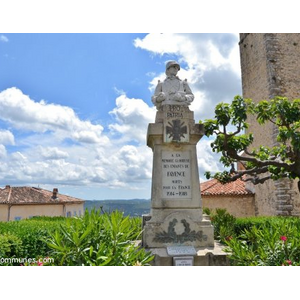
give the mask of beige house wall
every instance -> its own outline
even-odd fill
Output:
[[[80,216],[84,214],[84,205],[83,203],[81,204],[66,204],[65,211],[65,216],[69,216],[69,215],[73,217],[74,216]]]
[[[213,209],[214,210],[218,208],[225,209],[231,214],[236,217],[246,217],[255,216],[255,210],[254,197],[252,196],[246,196],[242,197],[242,196],[237,197],[223,196],[202,196],[202,201],[204,209],[205,208]]]
[[[9,217],[9,221],[13,221],[17,219],[23,219],[32,217],[37,216],[70,216],[70,217],[83,215],[84,211],[84,204],[83,203],[79,204],[47,204],[43,205],[37,204],[12,205],[11,205],[9,210],[9,205],[5,204],[0,204],[0,221],[8,221],[8,215]]]
[[[10,220],[12,221],[18,218],[24,219],[36,216],[64,216],[63,210],[63,206],[62,204],[50,205],[40,205],[38,204],[34,205],[34,204],[30,205],[24,204],[26,205],[15,205],[11,206],[10,211]]]
[[[0,204],[0,222],[3,222],[7,221],[8,215],[8,205],[6,204]]]

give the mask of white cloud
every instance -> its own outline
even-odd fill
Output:
[[[7,145],[13,145],[15,144],[14,135],[8,130],[1,130],[0,128],[0,144]]]
[[[195,67],[199,67],[203,69],[216,68],[227,64],[232,67],[236,65],[236,61],[238,60],[238,56],[233,56],[230,54],[238,48],[238,38],[237,34],[206,34],[202,33],[196,34],[178,34],[174,33],[162,34],[155,34],[149,34],[143,39],[137,39],[133,42],[135,46],[149,51],[155,54],[161,55],[168,54],[173,54],[178,56],[180,61],[187,63],[189,70]],[[239,69],[233,69],[239,73]]]
[[[182,67],[178,74],[181,79],[187,79],[192,90],[195,95],[195,99],[190,108],[195,112],[195,120],[210,118],[214,117],[214,108],[217,103],[222,102],[231,102],[234,96],[241,93],[240,68],[238,50],[238,34],[206,34],[202,33],[196,34],[149,34],[142,39],[137,39],[133,42],[135,46],[148,51],[155,55],[166,55],[166,60],[170,60],[170,55],[173,55],[180,63]],[[153,92],[158,80],[163,80],[165,77],[165,68],[163,65],[161,73],[151,80],[150,89]]]
[[[141,179],[151,179],[151,174],[152,160],[151,162],[152,155],[151,150],[145,146],[136,147],[131,145],[124,145],[118,152],[118,157],[122,165],[121,169],[123,173],[126,177],[130,178],[134,181]],[[151,158],[150,156],[151,153]]]
[[[106,133],[103,132],[103,126],[86,121],[80,120],[73,110],[69,107],[52,104],[48,104],[44,101],[37,102],[24,95],[22,91],[16,88],[11,88],[0,93],[0,119],[8,123],[17,134],[26,131],[26,135],[18,134],[19,138],[16,142],[11,131],[5,130],[0,130],[0,151],[1,165],[0,180],[7,183],[28,184],[47,184],[81,186],[104,186],[114,189],[124,188],[136,190],[142,187],[151,178],[152,160],[152,150],[146,146],[146,135],[148,123],[154,122],[155,114],[155,108],[150,108],[142,99],[130,99],[124,93],[116,98],[116,106],[109,114],[114,118]],[[2,144],[14,145],[9,153]],[[130,145],[133,141],[137,145]],[[18,148],[22,144],[22,148]]]
[[[99,132],[91,130],[83,130],[76,132],[75,131],[72,135],[73,139],[77,140],[78,142],[85,143],[98,143],[103,142],[107,143],[108,142],[107,138],[103,136],[101,137],[99,136],[100,130],[99,128]],[[100,125],[95,125],[98,126]]]
[[[65,159],[69,157],[69,154],[66,152],[61,150],[56,147],[44,147],[40,146],[40,151],[41,155],[43,158],[48,160],[49,158],[50,160],[57,159]]]
[[[9,39],[4,35],[0,35],[0,42],[9,42]]]
[[[215,173],[224,170],[224,169],[223,165],[219,162],[220,156],[220,155],[213,152],[212,151],[210,145],[213,140],[211,138],[209,139],[205,137],[204,137],[198,142],[197,147],[197,152],[198,164],[200,180],[202,181],[206,180],[204,176],[205,171],[210,171],[211,173]]]
[[[171,34],[166,34],[152,33],[154,34],[149,34],[145,37],[143,39],[137,38],[134,42],[135,47],[139,47],[152,52],[153,53],[162,55],[168,53],[175,53],[173,54],[179,53],[180,47],[184,43],[186,39],[183,35],[175,34],[169,33]],[[188,44],[187,47],[189,46]]]
[[[0,159],[4,159],[6,157],[7,153],[5,146],[0,144]]]
[[[19,151],[16,151],[18,152],[14,152],[10,157],[15,161],[19,161],[22,162],[27,161],[27,157]]]
[[[31,99],[20,90],[16,88],[10,88],[0,92],[0,119],[9,123],[15,128],[25,130],[32,132],[40,132],[44,133],[47,131],[55,132],[56,136],[61,139],[69,138],[82,143],[108,143],[108,139],[104,136],[101,135],[103,128],[102,126],[93,124],[89,121],[83,121],[79,119],[72,108],[55,104],[48,104],[43,100],[36,102]]]
[[[109,113],[115,118],[117,122],[110,125],[109,128],[112,132],[112,133],[121,135],[122,141],[128,140],[133,140],[139,143],[145,143],[147,128],[149,123],[155,123],[155,113],[156,109],[153,107],[149,107],[143,100],[139,99],[129,98],[123,94],[116,99],[116,107]]]

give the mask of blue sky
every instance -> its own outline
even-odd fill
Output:
[[[59,192],[85,199],[107,199],[150,198],[151,188],[152,156],[151,149],[146,146],[147,123],[154,122],[155,110],[151,102],[151,96],[158,79],[163,79],[165,62],[172,59],[178,60],[182,67],[178,75],[183,79],[187,78],[191,88],[195,95],[195,99],[191,106],[195,113],[195,120],[213,117],[213,110],[216,103],[223,101],[229,102],[237,94],[241,93],[238,41],[238,34],[135,34],[131,33],[51,34],[28,34],[0,33],[0,187],[8,184],[18,186],[24,185],[39,186],[46,189],[58,188]],[[204,179],[203,173],[207,170],[218,171],[221,167],[216,156],[209,149],[210,140],[202,139],[197,148],[200,178]]]

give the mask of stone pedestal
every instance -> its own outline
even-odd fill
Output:
[[[153,266],[174,266],[177,262],[177,266],[228,266],[230,265],[228,257],[228,254],[223,251],[224,246],[223,246],[218,243],[216,241],[213,247],[207,247],[195,248],[195,255],[192,256],[188,255],[170,255],[167,250],[167,248],[153,248],[149,249],[156,258],[151,262]],[[191,262],[191,256],[192,258],[192,265]]]
[[[198,250],[207,248],[214,249],[215,245],[214,240],[213,227],[210,221],[206,216],[202,214],[202,208],[196,148],[196,144],[204,134],[203,127],[199,124],[195,124],[193,113],[187,106],[181,105],[163,105],[157,113],[155,123],[149,124],[147,136],[147,145],[153,149],[153,164],[152,185],[151,208],[150,215],[144,217],[143,235],[142,246],[157,254],[160,253],[163,258],[167,247],[178,246],[191,246]]]

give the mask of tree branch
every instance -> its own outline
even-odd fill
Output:
[[[256,155],[254,154],[249,152],[247,148],[243,150],[245,151],[244,152],[249,156],[253,157]]]
[[[234,171],[233,174],[234,174],[230,179],[230,181],[235,181],[237,179],[241,178],[245,175],[251,175],[258,176],[256,175],[268,172],[268,167],[266,166],[261,168],[256,167],[251,169],[239,171]]]
[[[260,183],[261,184],[270,179],[271,177],[271,175],[266,176],[261,178],[257,177],[249,177],[245,179],[241,179],[244,181],[250,181],[255,185]]]
[[[227,151],[225,150],[228,154],[229,157],[240,161],[245,161],[250,162],[258,166],[259,167],[263,167],[273,165],[271,166],[281,167],[291,171],[292,165],[276,160],[275,161],[276,157],[275,157],[271,159],[262,161],[254,157],[245,157],[238,155],[236,151],[232,149],[228,149]]]

